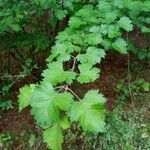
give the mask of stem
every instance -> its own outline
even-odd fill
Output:
[[[61,85],[63,86],[58,86],[53,89],[59,89],[59,91],[63,89],[66,91],[68,91],[72,93],[79,101],[81,99],[76,95],[78,94],[73,93],[75,92],[71,90],[68,86],[69,85]],[[74,71],[76,62],[76,57],[72,56],[71,56],[74,60],[73,59],[73,63],[71,71]]]
[[[0,76],[0,79],[3,80],[6,78],[12,78],[25,77],[27,75],[3,75],[5,76]]]
[[[69,88],[68,87],[68,91],[69,91],[79,100],[81,99],[73,92],[75,91],[73,91]]]
[[[63,86],[58,86],[53,89],[65,89],[65,86],[67,85],[61,85]]]
[[[130,96],[132,103],[133,106],[135,106],[134,103],[134,98],[131,88],[130,83],[131,85],[131,78],[130,65],[130,56],[129,51],[127,55],[128,59],[127,62],[128,60],[128,88]],[[127,44],[128,42],[128,33],[126,33],[126,34]]]
[[[133,97],[130,85],[131,83],[131,79],[130,66],[130,57],[129,52],[127,56],[128,56],[128,87],[131,99],[133,101],[134,98]]]
[[[59,89],[59,91],[62,89],[66,90],[64,91],[68,91],[71,92],[79,101],[80,99],[77,94],[74,94],[76,93],[67,86],[69,85],[62,85],[64,86],[60,86],[53,88],[55,89]]]
[[[76,62],[76,57],[74,57],[73,65],[71,70],[74,71]]]
[[[65,90],[66,92],[68,89],[68,85],[66,85]]]

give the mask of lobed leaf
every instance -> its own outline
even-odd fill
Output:
[[[69,114],[70,114],[71,121],[78,121],[79,123],[82,127],[84,131],[97,132],[103,132],[104,130],[105,123],[104,118],[104,109],[103,105],[106,100],[105,99],[103,96],[103,95],[100,94],[99,95],[97,90],[90,90],[92,91],[88,91],[83,99],[84,100],[82,100],[78,102],[74,102],[72,106]]]
[[[128,32],[133,30],[132,20],[131,22],[130,18],[126,17],[121,17],[119,21],[117,22],[120,27],[121,28],[122,28],[127,31],[128,31]]]
[[[100,70],[99,69],[94,67],[93,69],[92,66],[88,64],[82,64],[80,65],[79,66],[80,74],[77,79],[78,82],[83,83],[88,83],[95,80],[99,77]]]
[[[50,63],[49,62],[48,69],[45,70],[42,74],[43,78],[44,77],[43,81],[51,83],[53,85],[57,85],[59,83],[66,82],[67,84],[71,84],[75,78],[76,77],[76,73],[72,71],[64,71],[62,62],[57,62],[59,61]]]
[[[121,33],[118,25],[114,24],[116,25],[111,25],[109,26],[108,35],[109,38],[115,38],[121,35]]]
[[[100,63],[101,59],[105,57],[105,51],[102,49],[94,47],[88,47],[86,54],[79,54],[77,57],[78,60],[82,63],[86,63],[94,65],[97,63]]]
[[[59,108],[60,110],[67,111],[69,110],[71,105],[73,101],[73,95],[67,92],[62,92],[64,93],[57,93],[55,97],[55,103]]]
[[[126,54],[127,52],[127,46],[126,48],[127,44],[126,41],[125,41],[121,38],[117,38],[119,39],[116,39],[114,43],[112,45],[114,49],[123,54]]]
[[[26,107],[29,106],[31,98],[33,94],[34,90],[36,86],[35,84],[30,84],[29,86],[27,85],[21,88],[19,91],[20,92],[18,96],[19,107],[19,111],[20,111]]]
[[[56,92],[54,90],[51,84],[42,82],[44,83],[40,84],[42,85],[37,86],[35,90],[34,91],[30,104],[32,106],[31,113],[34,117],[37,122],[37,124],[44,128],[49,127],[54,122],[58,120],[59,118],[59,110],[57,106],[55,104],[54,100]]]
[[[60,150],[62,149],[61,145],[63,141],[63,137],[60,126],[58,125],[60,124],[55,124],[50,128],[46,129],[43,134],[43,138],[44,142],[46,142],[48,146],[49,149],[56,150]]]

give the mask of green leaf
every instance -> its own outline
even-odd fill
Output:
[[[78,46],[73,45],[71,42],[66,41],[62,43],[59,43],[59,42],[54,45],[56,46],[53,46],[51,51],[51,55],[48,57],[47,62],[51,62],[56,59],[57,59],[57,61],[61,62],[65,61],[69,61],[70,59],[70,53],[75,52],[73,51],[78,51],[76,52],[80,51],[81,48]]]
[[[49,149],[56,150],[60,150],[62,149],[61,145],[63,141],[63,137],[60,126],[58,124],[54,124],[51,128],[46,129],[43,134],[43,139],[45,143],[47,143]]]
[[[150,90],[150,83],[148,82],[144,82],[142,85],[143,88],[145,92],[149,92]]]
[[[103,39],[102,43],[101,43],[105,50],[110,50],[110,49],[112,45],[112,41],[111,40],[106,38],[107,39]]]
[[[76,77],[76,73],[72,71],[66,71],[65,78],[66,83],[70,85]]]
[[[121,34],[120,30],[118,25],[111,25],[109,26],[108,37],[110,38],[114,38],[120,36]]]
[[[101,33],[97,32],[93,32],[95,33],[91,33],[86,36],[84,42],[91,45],[95,45],[100,44],[102,40],[102,36]]]
[[[90,17],[89,16],[91,17],[93,14],[94,10],[93,9],[93,5],[86,5],[82,7],[83,8],[79,10],[75,15],[81,18],[86,20],[87,21],[86,19]]]
[[[36,138],[36,136],[32,133],[30,136],[29,140],[28,141],[29,146],[31,147],[35,144]]]
[[[67,14],[67,10],[56,10],[55,13],[58,19],[61,20],[65,18]]]
[[[70,59],[70,55],[71,54],[67,53],[67,45],[66,47],[65,42],[61,43],[56,43],[55,46],[52,47],[52,53],[47,60],[50,62],[52,62],[56,57],[57,59],[57,61],[63,62],[64,61],[68,61]]]
[[[143,26],[142,25],[141,29],[143,33],[150,33],[150,28]]]
[[[110,27],[106,24],[102,24],[100,28],[100,32],[105,35],[108,33],[108,27]]]
[[[73,44],[78,45],[82,45],[83,43],[83,36],[82,38],[83,34],[82,36],[82,31],[78,31],[80,32],[70,33],[69,41],[70,40]],[[73,30],[72,32],[74,32]]]
[[[103,105],[105,102],[106,101],[102,94],[98,94],[98,90],[91,90],[86,93],[84,99],[78,102],[74,102],[74,104],[72,106],[69,114],[70,114],[71,121],[78,121],[79,123],[82,127],[84,131],[97,132],[103,132],[104,130],[105,123],[104,119],[105,115],[104,113],[105,113]]]
[[[127,17],[121,17],[119,21],[117,22],[120,27],[121,28],[122,28],[127,31],[128,31],[128,32],[133,30],[133,28],[132,21]]]
[[[93,26],[90,28],[90,32],[100,32],[100,26]]]
[[[44,128],[48,127],[54,122],[58,121],[60,116],[59,115],[59,109],[64,111],[68,111],[73,101],[73,95],[67,92],[62,93],[58,93],[53,89],[52,85],[48,83],[42,82],[41,85],[37,86],[35,89],[31,99],[30,104],[32,107],[31,112],[34,117],[39,125],[43,127]]]
[[[87,83],[91,82],[95,80],[99,77],[100,70],[97,68],[92,68],[92,66],[88,64],[82,64],[80,65],[79,66],[80,74],[77,79],[78,82],[83,83]]]
[[[100,62],[103,57],[104,59],[105,55],[105,51],[102,49],[101,49],[94,47],[88,47],[86,54],[79,54],[77,57],[78,60],[82,63],[86,63],[94,65],[95,64]]]
[[[12,30],[17,31],[17,32],[21,30],[21,28],[19,24],[12,24],[10,25],[12,29]]]
[[[64,71],[63,66],[64,65],[60,62],[51,62],[53,63],[49,63],[48,67],[49,68],[45,70],[42,74],[43,78],[44,77],[43,81],[48,82],[49,82],[53,85],[57,85],[59,83],[66,82],[67,84],[71,84],[75,78],[76,77],[76,73],[71,71]]]
[[[61,43],[62,42],[64,42],[68,40],[70,36],[69,35],[66,29],[65,31],[61,32],[58,33],[58,36],[56,36],[56,40]]]
[[[56,94],[55,99],[55,103],[59,108],[60,109],[66,111],[68,111],[73,101],[73,97],[72,94],[71,94],[67,92],[63,92],[65,93],[60,93]]]
[[[61,117],[60,122],[60,126],[64,129],[68,129],[70,127],[70,123],[67,117]]]
[[[31,107],[32,105],[31,113],[34,117],[37,122],[37,124],[44,128],[49,127],[53,122],[58,120],[59,118],[59,112],[58,108],[55,104],[55,97],[56,93],[53,88],[51,84],[42,82],[41,85],[37,86],[34,91],[31,101],[30,102]]]
[[[106,101],[105,97],[101,94],[100,95],[98,90],[92,90],[88,91],[85,95],[84,100],[89,101],[87,102],[92,104],[95,103],[104,104]]]
[[[53,85],[57,85],[59,83],[63,82],[65,79],[65,73],[63,69],[63,66],[61,62],[53,62],[48,65],[48,69],[44,70],[44,73],[43,71],[42,76],[45,78],[42,80],[49,82]]]
[[[121,0],[114,0],[113,5],[119,8],[123,8],[123,2],[125,1]]]
[[[111,4],[105,0],[100,0],[102,1],[99,1],[98,7],[101,12],[109,12],[111,9]]]
[[[104,16],[104,18],[103,22],[107,24],[113,23],[116,19],[117,17],[117,15],[115,11],[111,12],[107,12]]]
[[[33,92],[36,86],[35,84],[30,84],[29,86],[27,85],[21,88],[19,92],[20,92],[18,96],[19,106],[19,111],[20,111],[29,105]]]
[[[84,25],[86,24],[86,22],[81,20],[79,17],[71,17],[69,21],[69,25],[71,28],[75,28],[75,29],[79,28]]]
[[[85,21],[86,25],[89,24],[93,24],[97,22],[96,15],[97,17],[97,12],[93,9],[93,5],[86,5],[81,8],[83,9],[81,9],[74,15],[80,18],[83,24]]]
[[[116,39],[116,40],[112,45],[114,49],[123,54],[127,54],[127,48],[126,47],[127,45],[126,41],[125,41],[121,38],[120,38]]]

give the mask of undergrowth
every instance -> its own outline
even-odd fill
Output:
[[[150,59],[149,47],[149,43],[143,48],[138,47],[129,37],[129,33],[137,31],[148,40],[150,31],[149,27],[150,19],[149,15],[150,9],[150,1],[146,0],[103,0],[99,1],[75,0],[65,1],[47,0],[35,0],[28,2],[20,0],[4,1],[0,0],[0,48],[2,52],[7,53],[12,57],[19,60],[22,69],[18,75],[11,75],[9,68],[5,75],[10,77],[8,85],[2,85],[2,98],[10,97],[9,92],[15,83],[24,77],[31,75],[34,69],[39,69],[34,58],[34,54],[42,50],[50,49],[50,54],[46,61],[48,67],[41,73],[42,79],[33,84],[27,85],[21,88],[18,96],[19,112],[30,105],[31,110],[31,114],[34,118],[37,125],[43,129],[43,140],[47,145],[49,149],[58,150],[62,149],[65,132],[75,124],[87,135],[92,133],[97,142],[100,137],[96,136],[103,135],[101,148],[108,149],[109,141],[114,146],[109,146],[109,149],[132,149],[136,142],[137,130],[136,125],[130,123],[134,120],[127,118],[126,122],[123,117],[124,112],[119,107],[127,99],[131,99],[132,103],[132,107],[135,107],[135,100],[141,98],[133,93],[141,93],[138,91],[149,92],[149,83],[141,79],[136,80],[131,83],[130,66],[130,53],[136,53],[140,59]],[[103,94],[98,91],[101,89],[89,89],[82,98],[71,89],[73,83],[82,85],[93,82],[100,77],[101,71],[97,64],[107,57],[108,50],[128,56],[128,79],[121,82],[120,86],[123,94],[118,101],[120,103],[113,112],[107,112],[105,106],[107,99]],[[8,61],[9,67],[12,62]],[[127,81],[128,85],[122,84]],[[21,53],[23,49],[27,52]],[[123,137],[118,139],[117,136],[122,136]],[[12,53],[13,50],[17,53]],[[2,59],[2,62],[6,61]]]

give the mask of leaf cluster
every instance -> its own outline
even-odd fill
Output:
[[[43,79],[40,83],[32,85],[27,85],[20,89],[19,100],[19,107],[20,111],[27,106],[31,106],[31,113],[34,117],[38,125],[45,129],[43,136],[44,140],[48,145],[48,147],[54,150],[59,150],[63,141],[63,135],[62,130],[70,127],[70,122],[78,122],[79,124],[85,132],[103,132],[105,124],[105,110],[104,105],[106,100],[102,94],[100,94],[98,90],[93,89],[88,91],[83,98],[80,98],[71,90],[70,85],[75,81],[81,84],[92,82],[99,78],[100,70],[96,65],[102,61],[105,58],[107,50],[115,50],[122,54],[127,54],[128,51],[127,46],[128,44],[123,37],[124,33],[132,31],[135,25],[140,25],[135,20],[135,16],[139,15],[140,11],[148,12],[149,8],[145,5],[149,3],[146,1],[142,2],[126,0],[115,0],[111,1],[107,0],[102,0],[97,3],[89,4],[83,3],[82,9],[77,10],[72,6],[73,2],[71,1],[66,4],[74,11],[72,17],[70,17],[67,28],[56,36],[55,45],[52,47],[50,55],[47,60],[47,69],[44,70],[42,74]],[[36,3],[46,9],[52,4],[55,6],[56,1],[42,1],[36,0]],[[67,14],[67,10],[58,10],[56,15],[60,20]],[[68,63],[72,67],[67,68],[64,64]],[[141,10],[139,9],[140,5],[146,6]],[[130,13],[133,12],[134,16]]]

